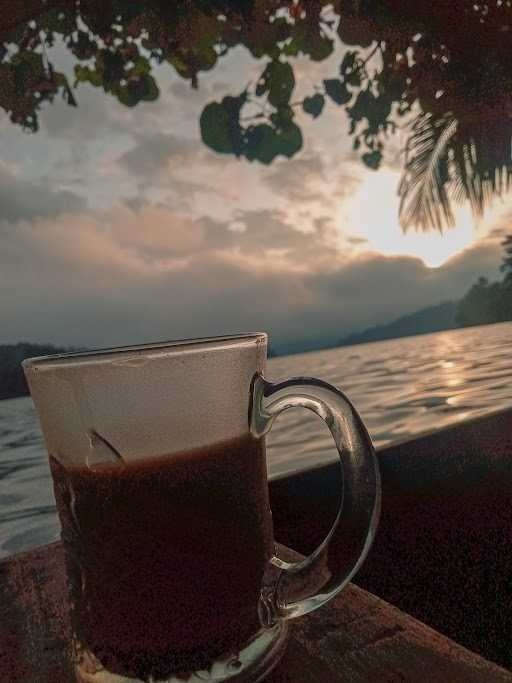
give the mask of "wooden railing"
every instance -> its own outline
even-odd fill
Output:
[[[512,410],[497,413],[382,449],[378,454],[383,482],[382,516],[377,539],[357,579],[330,604],[296,623],[285,658],[269,678],[269,683],[326,683],[388,681],[486,683],[512,680],[512,674],[503,667],[510,667],[512,612],[511,590],[512,562]],[[69,629],[67,595],[61,544],[57,543],[9,558],[0,563],[0,681],[19,683],[70,683],[73,679],[69,653]],[[270,482],[276,540],[306,554],[325,536],[337,511],[340,479],[337,465],[313,469]]]
[[[382,515],[376,540],[363,567],[355,579],[356,584],[377,595],[472,650],[508,668],[512,666],[512,409],[473,420],[382,449],[378,453],[383,485]],[[336,514],[340,481],[339,467],[335,464],[275,480],[271,484],[271,502],[277,540],[303,553],[309,553],[326,534]]]
[[[451,641],[404,613],[356,586],[350,584],[336,599],[316,612],[299,620],[293,625],[291,637],[284,657],[266,681],[272,683],[383,683],[394,681],[417,683],[512,683],[512,674]],[[70,654],[70,631],[62,547],[57,543],[9,558],[0,563],[0,681],[7,683],[72,683],[74,679]]]

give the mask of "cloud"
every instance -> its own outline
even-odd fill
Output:
[[[283,196],[292,201],[315,201],[319,199],[320,190],[319,186],[325,179],[324,166],[319,155],[302,156],[292,160],[277,160],[270,170],[262,174],[262,182],[274,192]]]
[[[149,133],[136,133],[132,136],[136,143],[116,158],[112,172],[118,172],[120,168],[127,173],[132,182],[135,181],[138,196],[126,198],[124,203],[132,208],[141,207],[155,191],[165,192],[170,204],[191,208],[191,204],[198,193],[206,193],[209,189],[209,184],[215,177],[215,168],[224,168],[227,163],[226,159],[211,158],[200,142],[184,135],[175,135],[171,133],[153,132]],[[201,174],[207,178],[206,183],[202,178]]]
[[[199,89],[192,88],[191,83],[176,76],[168,89],[171,94],[175,98],[181,103],[185,102],[189,103],[190,102],[198,105],[202,104],[205,97],[203,93],[204,87],[202,83]],[[224,84],[223,84],[223,87],[230,88]]]
[[[74,93],[77,103],[76,107],[69,106],[62,98],[55,98],[51,104],[47,104],[40,114],[41,130],[53,139],[63,139],[82,144],[87,140],[91,141],[99,135],[104,135],[115,128],[119,130],[119,123],[116,119],[116,108],[122,106],[116,102],[112,96],[101,91],[88,84],[81,84]],[[73,77],[69,80],[73,84]]]
[[[204,216],[200,222],[207,230],[209,248],[234,249],[243,254],[261,257],[269,255],[272,262],[286,263],[288,267],[297,270],[317,264],[319,259],[332,262],[337,253],[333,248],[333,231],[327,222],[320,218],[313,222],[313,229],[308,232],[300,231],[290,222],[290,218],[283,210],[263,210],[239,211],[234,214],[234,223],[228,224]]]
[[[501,255],[498,243],[485,241],[462,253],[438,269],[428,269],[419,259],[368,254],[344,262],[321,233],[301,234],[287,222],[287,216],[279,212],[240,213],[236,227],[206,219],[191,221],[160,206],[147,206],[136,212],[122,206],[98,216],[64,215],[52,221],[21,222],[4,230],[0,264],[0,271],[8,286],[0,288],[0,306],[3,313],[2,342],[26,339],[78,345],[99,346],[258,329],[269,330],[275,347],[293,349],[321,342],[332,343],[349,333],[440,301],[460,297],[479,275],[496,276]]]
[[[445,300],[456,300],[464,294],[480,273],[495,278],[499,261],[499,251],[494,245],[482,244],[466,251],[437,269],[430,269],[418,258],[403,256],[388,257],[374,253],[367,253],[352,259],[335,271],[314,274],[309,281],[309,289],[316,304],[316,316],[324,320],[327,315],[326,303],[335,312],[334,316],[343,321],[343,325],[347,332],[390,321],[394,318]]]
[[[507,235],[510,234],[510,229],[502,225],[502,226],[492,228],[488,234],[488,238],[496,240],[504,240]],[[510,214],[504,217],[504,222],[509,224],[511,216]]]
[[[196,151],[196,145],[185,138],[157,132],[155,133],[135,134],[136,145],[119,156],[118,162],[127,170],[135,176],[152,176],[166,170],[170,162],[181,163],[188,158]]]
[[[68,190],[56,190],[51,188],[50,182],[32,182],[18,176],[5,165],[0,162],[0,221],[16,222],[22,220],[53,217],[66,212],[73,212],[83,210],[88,202],[82,197]]]
[[[97,236],[110,240],[111,246],[143,263],[158,267],[166,267],[178,261],[190,260],[206,254],[221,254],[234,261],[244,262],[246,267],[259,268],[302,270],[318,268],[321,262],[331,264],[338,254],[333,248],[333,229],[324,216],[313,223],[314,228],[307,232],[296,229],[284,211],[270,210],[237,211],[232,221],[221,221],[205,215],[193,221],[188,214],[180,214],[164,204],[143,203],[130,208],[126,204],[78,221],[79,231],[86,226]],[[57,224],[47,227],[48,234],[60,229]]]
[[[289,160],[276,160],[270,169],[261,173],[261,183],[285,201],[297,204],[307,204],[316,203],[321,204],[324,208],[338,206],[340,201],[354,192],[360,181],[361,170],[358,163],[351,161],[340,164],[338,158],[335,164],[318,150],[312,150],[309,144],[310,151],[303,153],[296,158]]]

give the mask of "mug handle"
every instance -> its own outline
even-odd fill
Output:
[[[367,555],[376,533],[380,512],[381,494],[379,469],[373,445],[361,418],[345,395],[333,386],[318,379],[305,377],[292,378],[280,383],[272,384],[258,374],[253,380],[250,419],[251,433],[257,438],[263,437],[270,429],[275,418],[285,410],[296,407],[308,408],[322,418],[330,429],[341,460],[342,484],[340,508],[333,525],[323,542],[303,561],[290,562],[273,554],[264,578],[260,602],[260,619],[264,626],[271,627],[279,620],[296,618],[315,610],[332,598],[345,587],[360,567]]]

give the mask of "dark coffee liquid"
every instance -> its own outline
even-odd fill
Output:
[[[83,646],[95,654],[107,670],[143,679],[167,677],[174,672],[204,669],[217,657],[236,652],[259,628],[257,608],[263,574],[273,547],[263,440],[256,440],[249,436],[193,451],[121,466],[63,467],[54,457],[50,459],[68,565],[74,630]]]

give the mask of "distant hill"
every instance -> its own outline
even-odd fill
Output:
[[[400,317],[389,323],[368,328],[362,332],[350,334],[339,341],[339,345],[343,346],[416,335],[451,329],[458,327],[455,319],[458,303],[453,301],[447,301],[436,305],[424,308],[414,313]]]
[[[22,361],[27,358],[52,354],[75,350],[70,348],[56,347],[50,344],[34,344],[21,342],[16,344],[0,345],[0,399],[12,398],[24,396],[29,394],[28,388],[21,365]]]

